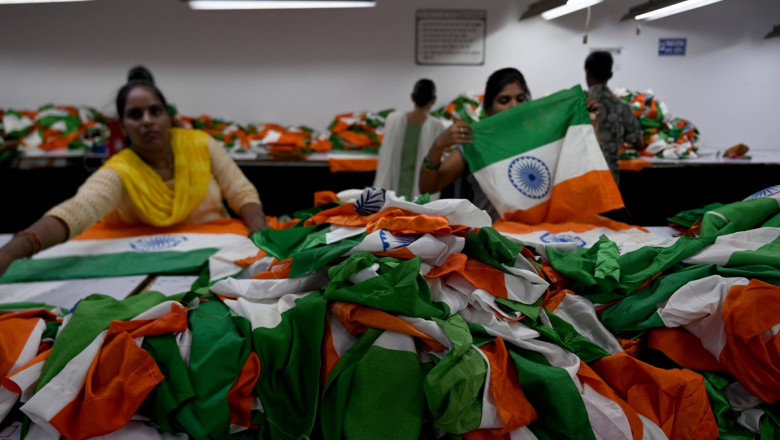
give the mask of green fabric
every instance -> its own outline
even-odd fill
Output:
[[[720,432],[720,439],[737,440],[752,440],[755,438],[753,433],[739,424],[737,420],[739,412],[731,408],[730,404],[725,394],[725,390],[733,381],[714,373],[706,372],[699,372],[703,377],[708,398]]]
[[[181,274],[198,272],[207,263],[210,256],[216,252],[216,247],[183,252],[170,251],[149,253],[143,252],[126,252],[111,254],[18,260],[12,263],[7,272],[0,277],[0,283],[7,283],[72,279],[108,277],[155,274]]]
[[[307,245],[312,244],[312,240],[313,233],[319,226],[314,225],[300,227],[281,229],[273,229],[267,228],[261,229],[252,234],[251,239],[258,247],[277,259],[282,260],[289,258],[297,252],[306,248]],[[326,232],[330,228],[325,228]]]
[[[324,288],[324,297],[328,300],[338,300],[361,304],[388,312],[427,319],[447,316],[449,311],[445,304],[432,301],[428,284],[420,273],[421,261],[419,257],[408,260],[400,260],[388,257],[377,257],[368,252],[359,252],[352,255],[344,261],[330,268],[328,272],[331,282]],[[350,281],[351,276],[375,264],[378,264],[377,276],[356,284]]]
[[[120,301],[108,296],[97,294],[89,295],[78,304],[70,320],[60,333],[54,343],[51,353],[42,370],[37,389],[39,390],[48,383],[78,354],[90,344],[102,332],[107,329],[112,321],[116,320],[125,321],[130,320],[154,306],[168,300],[165,296],[158,292],[147,291],[131,296],[124,300]]]
[[[274,328],[256,327],[252,333],[255,352],[259,355],[261,366],[261,373],[257,385],[257,392],[263,405],[266,419],[269,439],[290,439],[309,438],[314,427],[318,406],[320,387],[321,350],[324,331],[325,315],[327,303],[319,293],[312,293],[297,300],[294,307],[282,313],[280,323]]]
[[[763,245],[757,249],[753,250],[736,251],[732,253],[728,261],[727,266],[736,266],[762,264],[769,265],[780,269],[780,237],[773,241]]]
[[[438,319],[434,320],[441,325],[454,347],[433,368],[424,380],[424,389],[434,426],[439,429],[456,434],[462,434],[478,428],[481,421],[482,407],[481,393],[487,371],[487,366],[483,358],[471,347],[472,341],[468,326],[460,315],[453,315],[446,321]]]
[[[712,203],[701,208],[683,211],[678,213],[673,216],[667,218],[668,222],[689,228],[700,221],[706,212],[710,211],[723,206],[723,203]]]
[[[411,201],[414,190],[415,175],[420,171],[416,168],[416,163],[417,153],[422,124],[415,124],[407,122],[406,129],[404,136],[401,155],[397,195],[405,197]]]
[[[192,333],[192,341],[189,358],[189,376],[197,398],[182,407],[176,415],[177,421],[195,438],[225,438],[229,435],[230,423],[230,410],[227,400],[228,392],[235,382],[250,352],[252,340],[249,322],[245,318],[236,317],[224,303],[212,297],[207,301],[201,301],[197,308],[188,313],[188,325]]]
[[[562,318],[552,313],[545,312],[550,321],[552,328],[542,324],[537,324],[528,320],[524,320],[523,324],[537,331],[554,344],[567,349],[575,354],[584,362],[588,363],[611,354],[583,335],[578,332],[571,324]]]
[[[719,208],[713,210],[705,214],[702,220],[701,231],[701,236],[721,235],[755,228],[763,223],[776,213],[778,209],[778,201],[772,198],[763,197],[754,199],[740,201],[725,205]]]
[[[659,273],[671,268],[715,241],[715,237],[681,237],[670,247],[657,247],[647,246],[621,256],[617,255],[615,243],[603,236],[590,249],[580,249],[575,253],[561,252],[551,247],[546,248],[549,261],[555,270],[574,281],[570,288],[596,303],[605,303],[618,299],[622,299],[636,290],[647,280]],[[619,277],[616,284],[615,277]]]
[[[517,372],[520,385],[525,395],[539,416],[538,425],[544,428],[538,431],[550,433],[555,439],[584,439],[595,440],[595,436],[589,422],[587,412],[579,391],[566,370],[551,365],[542,354],[508,345],[509,353]],[[537,433],[532,423],[531,428],[533,432]]]
[[[474,124],[472,130],[474,141],[473,147],[463,148],[464,157],[469,165],[470,172],[475,173],[493,163],[513,157],[522,152],[546,145],[564,138],[570,125],[582,125],[591,123],[585,104],[585,93],[579,85],[567,90],[563,90],[543,98],[531,101],[491,116]],[[544,126],[552,129],[538,130],[539,121],[544,121]],[[572,105],[573,102],[581,102],[581,105]]]
[[[344,239],[332,244],[312,248],[301,251],[293,256],[290,273],[290,278],[293,278],[307,275],[327,265],[354,247],[362,242],[367,234],[363,233],[357,236]]]
[[[544,297],[542,296],[533,304],[525,304],[514,300],[495,297],[495,301],[498,307],[503,311],[507,313],[521,313],[526,316],[535,321],[538,317],[541,311],[541,306]]]
[[[491,227],[480,228],[478,233],[470,232],[467,236],[463,252],[472,258],[501,270],[509,274],[509,272],[505,266],[514,267],[517,256],[522,250],[521,246],[513,242]]]
[[[658,278],[645,288],[634,293],[604,310],[600,315],[600,319],[609,330],[619,336],[624,332],[642,330],[666,326],[657,314],[658,305],[666,300],[680,288],[689,282],[713,275],[720,275],[724,277],[745,277],[750,279],[755,278],[774,285],[780,285],[780,270],[770,266],[762,265],[742,266],[734,268],[728,268],[710,264],[690,266]]]

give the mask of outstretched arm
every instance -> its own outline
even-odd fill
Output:
[[[12,262],[18,259],[29,257],[42,250],[67,240],[69,233],[68,228],[62,220],[52,216],[44,216],[26,229],[15,234],[12,239],[3,246],[0,250],[0,276],[4,273]]]

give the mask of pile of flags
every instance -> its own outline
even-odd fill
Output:
[[[636,151],[632,148],[625,147],[621,152],[621,159],[632,159],[641,156],[653,156],[670,159],[698,158],[698,148],[699,132],[693,123],[685,119],[671,116],[666,105],[657,99],[654,93],[649,90],[643,93],[622,88],[614,90],[617,97],[628,103],[638,120],[640,127],[643,131],[645,148],[641,151]]]
[[[409,202],[377,187],[344,192],[294,216],[293,221],[254,233],[251,240],[213,252],[211,267],[188,292],[168,297],[149,291],[120,301],[100,295],[88,295],[71,313],[24,303],[0,306],[0,344],[7,355],[0,362],[0,415],[8,421],[28,419],[29,434],[77,439],[109,434],[131,438],[143,432],[184,433],[193,438],[454,439],[713,439],[717,438],[770,439],[780,436],[780,286],[780,190],[780,185],[703,213],[683,237],[660,237],[644,232],[644,240],[630,241],[623,230],[601,224],[602,237],[581,247],[574,242],[548,244],[493,229],[489,216],[464,199]]]
[[[19,148],[22,154],[37,156],[69,150],[90,151],[98,152],[106,147],[110,134],[109,119],[95,109],[87,106],[68,106],[47,104],[34,111],[26,110],[0,109],[0,140],[13,140],[19,142]]]
[[[472,124],[477,122],[485,117],[482,104],[484,96],[480,94],[470,93],[462,93],[446,105],[439,108],[431,112],[431,115],[453,121],[458,120]]]
[[[328,127],[329,136],[327,140],[331,150],[346,150],[368,152],[376,152],[382,141],[386,119],[393,109],[387,109],[376,112],[365,111],[344,113],[336,116]],[[319,149],[328,150],[327,144],[322,144]]]

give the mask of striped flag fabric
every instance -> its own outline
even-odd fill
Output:
[[[99,223],[73,239],[45,250],[26,260],[15,261],[0,279],[0,283],[6,283],[133,275],[189,273],[198,272],[207,264],[211,255],[224,248],[251,244],[245,224],[238,219],[226,219],[210,223],[194,225],[180,225],[164,228],[139,225],[108,225]]]
[[[473,125],[473,145],[464,147],[464,155],[471,171],[497,211],[505,218],[525,223],[560,222],[576,217],[584,217],[624,207],[623,202],[599,145],[585,105],[586,95],[579,85],[489,117]]]

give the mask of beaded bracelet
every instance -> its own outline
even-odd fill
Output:
[[[423,160],[423,167],[426,169],[434,171],[438,171],[441,167],[441,163],[437,164],[433,164],[430,160],[428,156],[426,155]]]
[[[32,244],[34,249],[33,254],[37,254],[41,250],[42,246],[40,239],[35,233],[27,230],[22,230],[16,233],[17,236],[22,236],[28,239]]]

